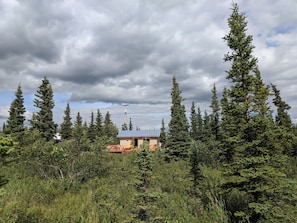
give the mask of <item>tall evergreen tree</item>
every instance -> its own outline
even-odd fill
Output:
[[[231,81],[231,85],[230,89],[225,89],[222,101],[222,124],[224,133],[222,140],[222,147],[225,157],[225,172],[226,180],[223,186],[226,193],[226,206],[231,215],[231,222],[271,222],[276,219],[279,222],[289,222],[285,214],[286,202],[291,203],[287,195],[284,189],[286,180],[283,167],[286,158],[283,154],[283,147],[280,142],[275,142],[274,137],[277,137],[281,141],[285,139],[280,132],[274,130],[273,123],[270,117],[270,112],[267,101],[269,96],[269,88],[263,84],[257,64],[257,59],[253,57],[252,36],[246,34],[247,24],[245,16],[239,13],[238,5],[234,3],[231,15],[227,21],[231,31],[224,38],[232,52],[227,54],[224,58],[226,62],[230,61],[232,63],[231,67],[227,72],[227,79]],[[233,200],[241,199],[241,205],[236,207]]]
[[[131,118],[130,117],[129,124],[129,129],[130,131],[133,130],[133,126]]]
[[[222,122],[221,120],[222,137],[221,141],[222,141],[223,148],[221,152],[221,158],[223,161],[228,163],[232,161],[235,153],[235,147],[236,149],[235,143],[232,143],[237,141],[237,137],[235,133],[237,126],[235,125],[231,125],[232,121],[233,121],[233,117],[228,113],[231,108],[231,105],[229,104],[228,93],[228,89],[224,88],[222,97],[221,102],[222,109],[221,112]]]
[[[151,222],[152,217],[150,212],[153,207],[154,206],[150,203],[156,199],[156,197],[155,193],[150,192],[150,182],[152,177],[153,165],[152,158],[153,158],[150,152],[149,151],[149,147],[148,143],[144,143],[142,146],[143,149],[137,153],[137,159],[134,161],[136,162],[138,167],[137,176],[137,180],[135,183],[136,191],[137,191],[134,196],[134,200],[138,203],[136,203],[136,209],[132,212],[136,213],[134,215],[134,219],[138,219],[142,222]]]
[[[203,128],[204,128],[203,124],[203,120],[200,107],[198,107],[197,112],[197,138],[198,140],[202,140],[204,136],[203,135],[203,130],[204,132]]]
[[[73,132],[74,139],[79,143],[80,143],[83,133],[83,125],[82,121],[83,122],[82,118],[80,114],[80,112],[78,112],[76,118],[74,125]]]
[[[33,129],[37,129],[37,124],[36,126],[37,120],[37,116],[35,112],[33,112],[32,115],[31,121],[30,119],[29,122],[31,126],[30,130],[31,129],[32,130]]]
[[[65,110],[64,113],[63,121],[61,125],[61,134],[63,139],[70,139],[72,135],[72,130],[71,113],[69,104],[68,102]]]
[[[197,118],[198,118],[197,116],[195,104],[196,103],[192,102],[191,110],[190,123],[190,133],[191,137],[193,140],[197,140],[198,138],[198,125],[197,121],[198,122]]]
[[[89,125],[87,129],[88,129],[87,133],[88,139],[92,142],[94,142],[96,138],[97,133],[96,132],[96,127],[94,117],[94,113],[92,110],[91,115],[91,119]]]
[[[24,127],[25,116],[24,115],[26,111],[24,105],[24,99],[22,91],[21,86],[19,85],[15,94],[15,98],[11,104],[10,107],[9,113],[9,117],[7,121],[6,132],[11,133],[18,133],[23,132],[25,128]]]
[[[179,159],[188,157],[189,153],[190,145],[190,140],[191,140],[189,132],[189,127],[185,112],[185,107],[182,103],[183,99],[181,95],[181,91],[177,82],[175,75],[172,80],[173,85],[171,95],[172,102],[171,111],[171,119],[169,123],[169,127],[168,136],[166,142],[166,158],[168,161],[174,159]]]
[[[122,126],[122,131],[124,131],[128,130],[128,127],[126,123],[123,123]]]
[[[274,96],[273,102],[277,109],[277,114],[275,119],[276,125],[288,128],[292,128],[292,122],[290,116],[287,111],[292,108],[284,101],[283,101],[280,95],[280,92],[275,85],[271,84],[272,88],[275,98]]]
[[[104,127],[105,135],[109,137],[115,138],[117,136],[118,132],[117,128],[116,127],[112,121],[111,119],[111,115],[110,114],[108,110],[105,116],[104,123]]]
[[[55,133],[56,127],[56,126],[53,120],[53,114],[52,109],[54,108],[53,91],[51,85],[49,81],[45,76],[44,78],[36,93],[35,92],[34,106],[40,110],[37,112],[35,118],[37,119],[31,119],[34,123],[34,128],[36,128],[40,132],[42,137],[46,138],[48,140],[52,139]]]
[[[4,122],[2,126],[2,132],[5,132],[6,130],[6,126],[7,126],[5,122]]]
[[[96,121],[96,130],[97,136],[101,136],[103,132],[103,127],[102,118],[103,120],[102,115],[99,109],[97,110]]]
[[[210,107],[212,108],[211,121],[211,127],[212,133],[217,141],[218,140],[220,139],[220,107],[217,95],[217,90],[215,84],[213,86],[212,92],[212,98]]]
[[[205,109],[203,120],[203,134],[200,140],[205,141],[207,141],[211,139],[212,137],[211,121],[211,117],[207,112]]]
[[[164,119],[162,119],[161,127],[160,131],[161,129],[160,135],[160,139],[161,147],[164,148],[164,146],[166,143],[166,132]]]
[[[231,88],[225,90],[223,100],[229,100],[223,107],[228,110],[222,112],[225,116],[223,120],[228,120],[228,122],[223,123],[225,133],[224,142],[226,146],[224,149],[227,149],[230,156],[234,155],[235,151],[230,151],[230,146],[235,148],[237,144],[242,145],[240,134],[242,131],[242,127],[249,122],[250,118],[251,109],[254,86],[255,74],[254,72],[257,68],[257,59],[251,55],[254,47],[252,44],[252,36],[246,34],[247,26],[244,15],[239,14],[238,9],[238,5],[234,3],[233,6],[233,12],[227,21],[231,31],[223,38],[226,42],[231,51],[224,55],[224,62],[231,62],[232,64],[230,69],[226,71],[227,73],[227,78],[232,84]],[[233,159],[233,157],[225,157],[229,161]]]

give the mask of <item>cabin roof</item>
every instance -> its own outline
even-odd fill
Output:
[[[120,131],[117,137],[119,138],[123,138],[140,137],[160,137],[160,135],[161,131],[159,130],[128,130],[124,131]]]

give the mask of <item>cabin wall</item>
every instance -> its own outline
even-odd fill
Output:
[[[130,149],[131,147],[132,142],[131,144],[132,140],[133,139],[125,138],[124,139],[120,139],[120,143],[121,147],[128,149],[126,148]]]
[[[158,147],[159,143],[159,138],[146,138],[142,137],[140,138],[122,138],[120,139],[120,143],[121,147],[128,149],[130,149],[132,145],[133,147],[134,145],[134,140],[137,140],[137,147],[140,148],[144,141],[149,139],[149,144],[150,148],[153,148]]]

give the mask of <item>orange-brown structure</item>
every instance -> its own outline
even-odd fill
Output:
[[[159,147],[160,139],[160,130],[126,130],[128,131],[123,131],[119,132],[118,137],[120,141],[120,145],[110,145],[107,147],[107,151],[113,153],[128,153],[137,150],[141,149],[141,145],[145,142],[149,144],[149,150],[153,152]]]

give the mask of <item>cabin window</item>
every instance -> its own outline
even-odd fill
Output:
[[[138,147],[138,139],[134,139],[134,147]]]

